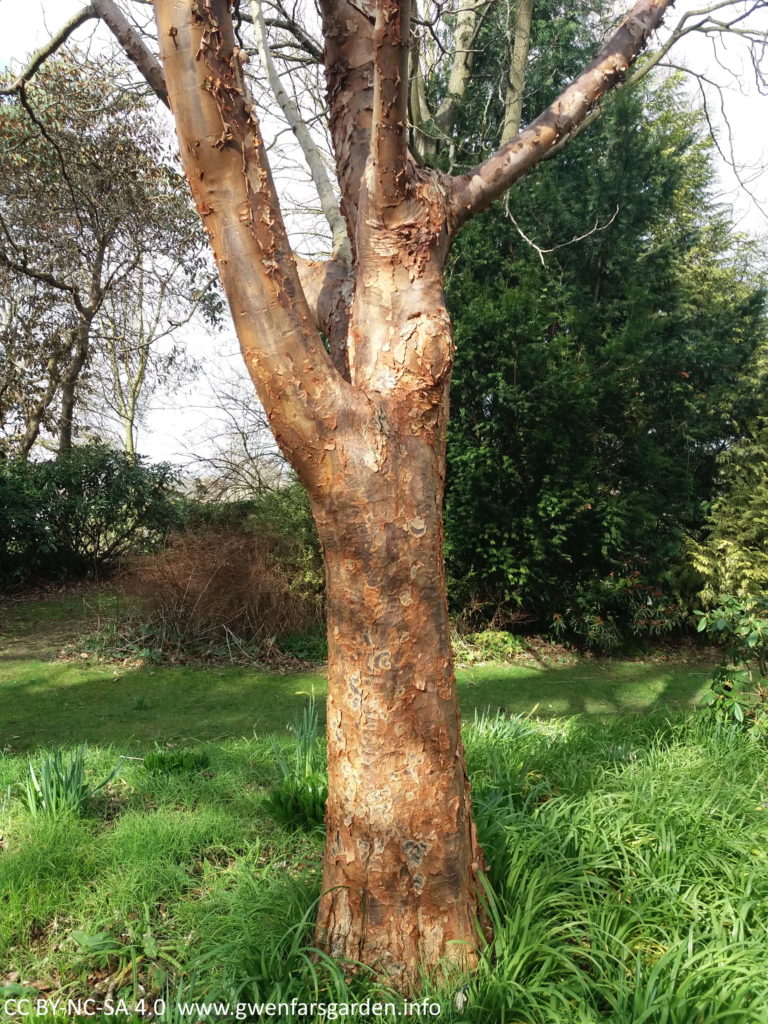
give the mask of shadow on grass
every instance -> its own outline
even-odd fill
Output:
[[[463,714],[489,709],[512,714],[535,711],[536,715],[543,718],[579,715],[589,717],[645,713],[670,709],[685,709],[696,706],[707,689],[711,670],[707,663],[681,664],[589,660],[572,665],[551,667],[512,667],[508,669],[488,668],[459,673],[459,691]]]
[[[21,657],[0,663],[0,746],[15,750],[83,742],[114,745],[122,749],[141,749],[162,740],[181,744],[282,732],[304,705],[310,692],[322,699],[326,692],[325,675],[315,670],[283,676],[248,667],[190,666],[126,668],[120,665],[31,660]],[[707,687],[708,666],[695,665],[584,661],[576,664],[545,667],[526,665],[474,669],[458,673],[460,704],[465,717],[487,709],[513,714],[535,711],[539,717],[571,716],[602,717],[694,706]]]

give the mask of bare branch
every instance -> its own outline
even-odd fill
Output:
[[[72,296],[73,303],[80,314],[85,315],[89,312],[88,303],[84,302],[77,287],[48,272],[39,270],[29,265],[25,257],[18,260],[10,258],[7,253],[0,249],[0,264],[13,272],[48,285],[56,290],[64,292]]]
[[[408,157],[407,138],[409,59],[410,0],[378,0],[373,41],[374,64],[373,111],[373,129],[371,141],[371,192],[378,209],[397,205],[404,198]]]
[[[619,207],[618,203],[612,215],[602,226],[597,219],[593,228],[564,242],[559,243],[548,248],[541,247],[530,238],[523,230],[512,213],[509,205],[505,204],[505,214],[521,237],[538,255],[542,266],[546,265],[544,256],[579,242],[601,231],[605,230],[612,225],[619,213]]]
[[[152,90],[165,106],[169,106],[168,94],[162,69],[158,61],[147,47],[139,34],[122,12],[112,0],[92,0],[92,8],[110,29],[127,56],[135,65],[145,79]]]
[[[341,257],[344,262],[351,263],[351,249],[344,220],[341,214],[334,190],[321,155],[297,106],[284,87],[271,54],[263,14],[261,0],[251,0],[251,11],[259,59],[264,70],[275,98],[297,140],[308,165],[313,182],[317,190],[323,213],[331,229],[333,242],[333,252]]]
[[[321,46],[307,33],[299,22],[286,16],[277,18],[265,16],[263,20],[267,27],[281,29],[290,34],[293,38],[294,44],[303,51],[317,63],[323,63],[323,51]],[[240,15],[241,20],[246,23],[254,23],[253,15],[241,10]],[[285,13],[281,5],[280,12]]]
[[[625,77],[627,70],[646,44],[648,38],[659,24],[673,0],[639,0],[589,67],[537,118],[513,140],[467,174],[455,178],[452,191],[452,212],[455,230],[470,217],[484,209],[545,157],[550,150],[566,135],[570,135],[602,97]]]
[[[158,98],[168,107],[168,99],[162,69],[137,32],[113,0],[94,0],[68,20],[50,40],[31,57],[26,67],[10,86],[0,87],[0,95],[11,95],[20,91],[34,76],[46,60],[65,44],[74,31],[88,20],[101,19],[108,26],[130,60],[134,63]]]

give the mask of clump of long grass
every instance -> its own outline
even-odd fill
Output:
[[[636,717],[597,722],[480,716],[464,728],[478,827],[489,865],[483,893],[495,929],[475,971],[465,976],[425,977],[417,997],[441,1003],[441,1024],[763,1024],[768,1018],[765,954],[768,937],[768,751],[742,734],[695,714],[673,719]],[[313,926],[320,883],[321,836],[317,831],[285,830],[261,810],[265,786],[279,785],[286,772],[315,771],[319,756],[318,724],[308,707],[306,730],[280,742],[280,759],[266,738],[210,745],[213,772],[155,775],[136,767],[123,813],[101,834],[88,822],[13,818],[0,864],[0,890],[10,895],[0,925],[1,958],[26,959],[28,977],[42,977],[51,963],[69,986],[84,976],[82,948],[70,964],[66,944],[40,939],[63,916],[88,935],[109,934],[134,952],[137,977],[148,992],[161,967],[167,992],[183,992],[186,1000],[349,1002],[389,995],[386,985],[363,969],[354,974],[315,950]],[[30,913],[38,930],[29,937]]]
[[[292,725],[293,739],[291,756],[286,757],[283,746],[273,738],[272,749],[281,780],[270,790],[264,802],[264,809],[277,820],[290,828],[316,828],[323,825],[328,794],[327,777],[325,769],[325,750],[320,733],[319,716],[313,695]]]
[[[58,818],[81,813],[91,798],[115,778],[123,763],[122,758],[109,774],[95,786],[86,780],[86,768],[87,742],[76,747],[67,757],[61,750],[42,753],[37,763],[29,762],[26,780],[20,789],[24,805],[31,815],[45,815]]]

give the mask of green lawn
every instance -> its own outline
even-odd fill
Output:
[[[320,892],[322,836],[317,829],[291,831],[282,824],[275,799],[282,791],[275,741],[289,754],[293,741],[285,727],[312,691],[320,698],[326,685],[321,671],[283,676],[243,667],[141,668],[50,660],[64,635],[83,623],[75,602],[60,599],[11,609],[0,656],[0,926],[0,1011],[7,998],[102,998],[187,1000],[352,1002],[381,992],[380,982],[362,974],[350,980],[337,965],[311,957],[313,908]],[[475,668],[460,673],[459,683],[478,831],[488,861],[489,909],[495,932],[474,975],[425,983],[423,994],[441,1005],[440,1024],[764,1024],[768,1021],[768,755],[767,748],[691,709],[706,686],[707,665],[692,662],[588,661]],[[88,778],[96,783],[127,754],[112,782],[87,802],[81,815],[58,820],[30,812],[22,798],[31,752],[88,739]],[[194,745],[204,764],[166,772],[149,771],[141,756],[161,743]],[[218,1020],[214,1013],[183,1018],[169,1010],[164,1024]],[[47,1024],[73,1024],[73,1016],[47,1014]],[[96,1014],[88,1020],[111,1024],[124,1018]],[[325,1015],[296,1018],[321,1024]]]
[[[303,705],[309,693],[324,697],[327,685],[322,670],[282,675],[242,666],[156,666],[128,667],[118,664],[50,660],[67,639],[85,624],[82,599],[63,598],[19,605],[6,618],[5,636],[0,642],[0,740],[14,750],[75,743],[83,740],[135,750],[159,740],[187,743],[281,732]],[[460,703],[465,716],[488,709],[515,714],[533,711],[542,717],[574,715],[602,716],[694,706],[707,688],[708,666],[703,663],[648,662],[588,659],[564,664],[539,664],[533,661],[507,666],[476,667],[458,672]]]

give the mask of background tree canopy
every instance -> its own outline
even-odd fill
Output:
[[[714,492],[717,456],[741,437],[765,400],[757,375],[748,371],[766,340],[764,287],[757,247],[735,232],[726,210],[712,196],[713,167],[700,113],[691,112],[677,80],[670,79],[651,93],[643,88],[617,95],[602,119],[516,190],[510,211],[498,205],[459,237],[447,286],[457,345],[450,429],[446,529],[455,603],[518,614],[577,633],[591,646],[610,648],[629,635],[658,635],[680,618],[680,597],[691,598],[701,582],[686,563],[686,534],[697,536]],[[541,256],[521,235],[555,252]],[[598,227],[579,243],[559,245]]]

